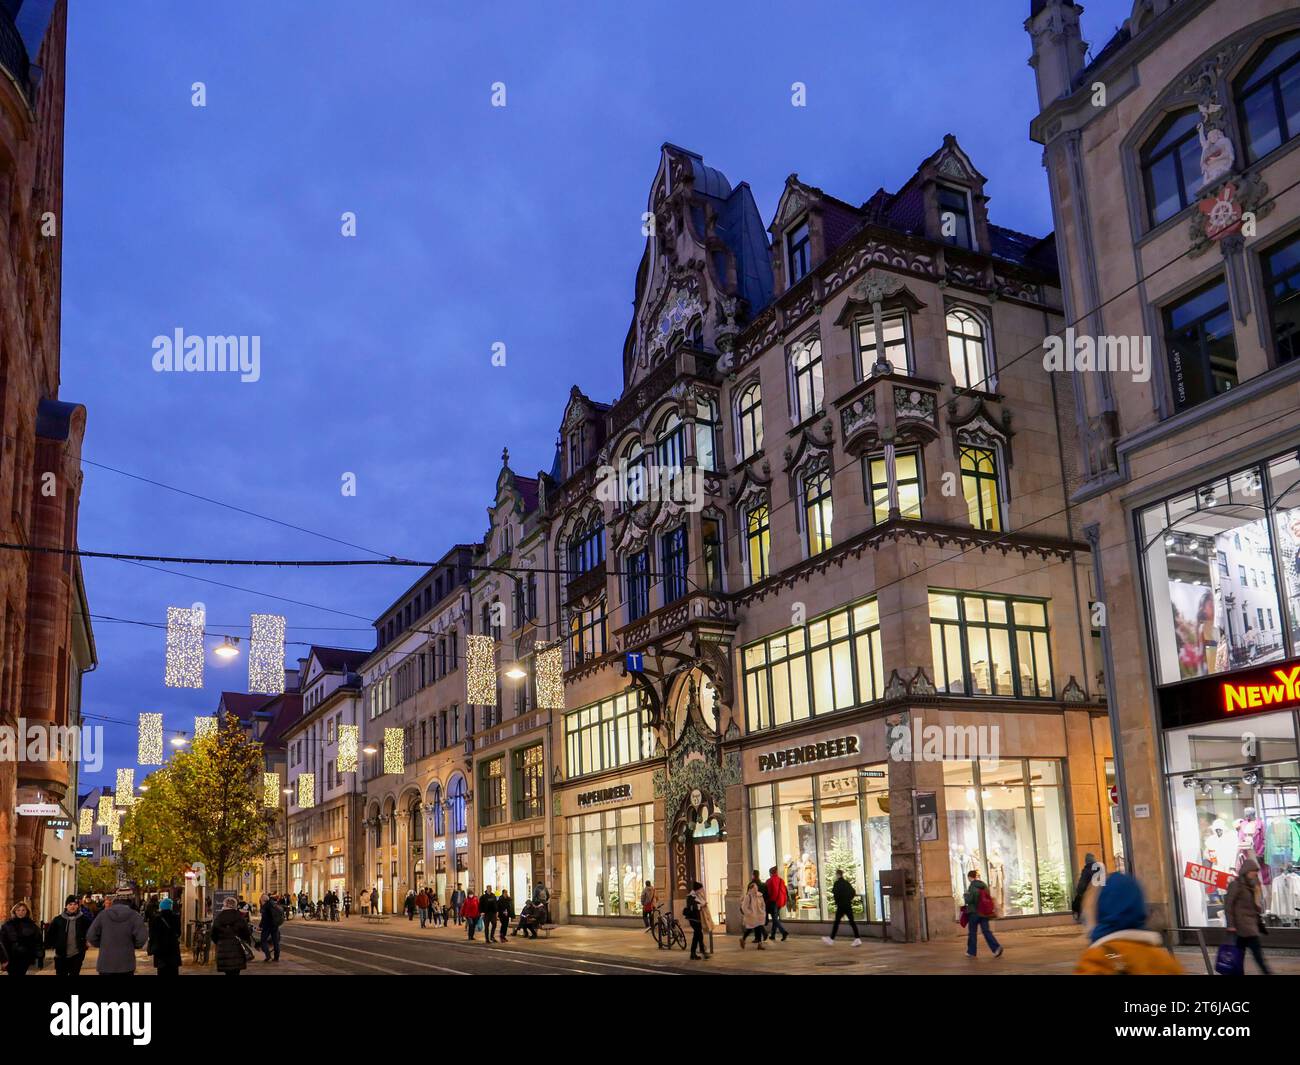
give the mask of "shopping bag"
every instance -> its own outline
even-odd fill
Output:
[[[1244,974],[1244,956],[1240,947],[1234,943],[1224,943],[1218,947],[1215,964],[1215,970],[1217,974],[1227,976],[1239,976]]]
[[[959,923],[961,928],[966,928],[969,923],[969,914],[966,906],[962,906],[960,909]]]

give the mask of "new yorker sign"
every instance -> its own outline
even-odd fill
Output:
[[[758,757],[759,772],[768,772],[808,764],[845,757],[859,753],[859,736],[850,734],[816,742],[760,753]]]
[[[1198,679],[1159,689],[1162,725],[1166,728],[1226,720],[1300,706],[1300,661],[1292,660],[1287,662]]]

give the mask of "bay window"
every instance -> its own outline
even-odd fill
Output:
[[[1028,698],[1051,698],[1054,692],[1050,654],[1050,642],[1045,601],[961,592],[931,590],[929,597],[933,661],[936,688],[940,693]]]

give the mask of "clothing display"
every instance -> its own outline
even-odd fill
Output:
[[[1289,868],[1274,878],[1271,888],[1269,901],[1266,913],[1279,919],[1279,923],[1286,925],[1300,924],[1300,874]]]

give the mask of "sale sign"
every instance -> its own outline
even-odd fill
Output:
[[[1184,874],[1186,878],[1202,884],[1209,888],[1217,888],[1221,890],[1226,890],[1229,884],[1229,874],[1225,871],[1217,870],[1212,867],[1187,861]]]

